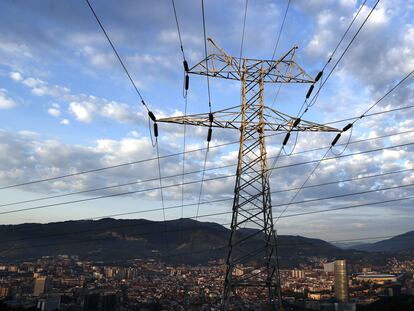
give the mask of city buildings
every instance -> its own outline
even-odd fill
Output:
[[[55,257],[43,257],[37,260],[18,263],[0,262],[0,300],[11,306],[37,307],[41,310],[99,311],[154,310],[204,310],[209,311],[219,309],[223,286],[223,262],[212,261],[203,265],[173,265],[154,259],[137,259],[124,262],[110,263],[81,260],[76,256],[60,255]],[[401,294],[414,294],[414,260],[393,260],[383,267],[369,265],[348,263],[342,260],[334,262],[334,272],[326,258],[312,257],[307,264],[281,270],[282,293],[286,310],[295,311],[309,310],[354,311],[356,306],[372,303],[381,297],[397,296]],[[240,293],[249,301],[254,301],[262,294],[247,289]],[[234,273],[242,273],[249,270],[261,272],[253,266],[240,265]],[[372,280],[363,279],[360,275],[370,275]]]
[[[397,282],[397,276],[392,274],[360,274],[362,275],[357,275],[356,278],[359,281],[373,282],[374,283],[383,284],[387,282]]]

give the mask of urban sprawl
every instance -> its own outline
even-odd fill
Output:
[[[119,263],[106,263],[80,260],[77,256],[60,255],[55,257],[46,256],[34,261],[28,261],[17,263],[0,263],[0,301],[9,307],[36,308],[40,310],[187,310],[219,310],[225,267],[224,261],[214,261],[202,266],[170,265],[155,259],[135,260]],[[328,261],[324,258],[309,258],[309,264],[290,270],[281,270],[282,297],[286,310],[356,310],[357,306],[372,303],[381,297],[397,296],[403,294],[414,294],[414,260],[400,261],[394,258],[383,267],[355,264],[347,264],[345,260]],[[247,292],[241,293],[245,299],[255,301],[260,293]],[[242,274],[244,269],[251,269],[252,267],[238,266],[234,273]]]

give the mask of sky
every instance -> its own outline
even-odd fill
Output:
[[[0,1],[0,187],[124,163],[154,158],[157,152],[151,142],[146,111],[100,29],[85,1],[6,1]],[[316,102],[305,115],[303,119],[324,123],[358,116],[414,68],[414,0],[382,0],[378,5],[322,89]],[[386,147],[380,151],[336,158],[331,152],[326,156],[332,160],[321,162],[306,185],[311,185],[403,170],[404,172],[303,189],[294,200],[300,201],[404,185],[390,190],[290,205],[285,214],[289,214],[404,198],[412,195],[414,178],[414,148],[410,145],[394,148],[389,147],[414,142],[414,113],[412,108],[360,119],[354,126],[351,141],[404,132],[397,135],[350,144],[342,155]],[[95,9],[148,106],[158,117],[184,114],[182,57],[171,1],[92,1]],[[347,0],[292,0],[276,52],[276,58],[297,45],[296,62],[313,77],[321,70],[357,11],[361,8],[360,14],[324,73],[330,70],[375,3],[369,0],[361,7],[363,1]],[[86,199],[159,186],[157,161],[153,160],[89,174],[1,190],[0,212]],[[331,240],[393,235],[414,229],[413,199],[325,213],[279,219],[276,225],[279,234],[294,234]],[[205,150],[186,154],[184,164],[185,174],[184,198],[181,187],[168,186],[183,182],[181,177],[163,179],[166,219],[197,216],[197,201],[231,199],[220,203],[199,205],[199,220],[229,224],[230,214],[208,217],[202,215],[231,211],[234,177],[205,181],[200,192],[200,183],[190,183],[202,179]],[[131,212],[121,217],[164,220],[160,190],[151,191],[3,214],[0,223],[51,222],[72,219],[96,218]],[[242,56],[259,59],[271,59],[288,1],[249,0],[247,10]],[[207,0],[205,4],[206,33],[230,55],[240,57],[245,0]],[[191,67],[204,58],[204,46],[201,1],[175,0],[185,55]],[[279,191],[300,186],[315,166],[308,164],[275,169],[271,178],[273,212],[276,218],[295,193]],[[265,104],[293,116],[299,112],[309,85],[266,84]],[[335,133],[300,133],[293,155],[281,155],[277,166],[321,159],[326,150],[300,152],[329,145]],[[214,146],[238,141],[239,131],[214,129],[205,167],[212,168],[236,163],[238,143],[215,147]],[[211,103],[213,111],[240,104],[240,82],[211,78]],[[158,143],[160,156],[183,152],[183,126],[160,124]],[[187,114],[208,112],[207,82],[204,76],[191,75]],[[377,112],[414,104],[414,80],[412,76],[370,112]],[[186,151],[206,147],[207,128],[186,127]],[[160,164],[162,176],[182,174],[183,156],[162,157]],[[131,185],[60,198],[10,205],[22,201],[126,183]],[[279,151],[283,136],[267,138],[268,155],[273,158]],[[235,174],[235,166],[206,171],[204,179]],[[286,148],[288,153],[294,146],[292,138]],[[339,142],[347,142],[348,131]],[[333,149],[338,154],[344,147],[338,146]],[[348,123],[335,123],[339,129]]]

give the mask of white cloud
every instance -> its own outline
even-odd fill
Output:
[[[175,28],[173,29],[165,29],[160,32],[159,36],[159,40],[163,43],[173,44],[177,44],[179,38],[177,30]],[[186,42],[186,45],[194,45],[199,46],[203,44],[203,40],[200,36],[183,32],[181,35],[182,37],[183,42]]]
[[[25,138],[29,138],[34,139],[39,137],[39,134],[36,132],[28,130],[22,130],[24,131],[19,131],[18,134],[19,135]]]
[[[75,117],[78,121],[85,122],[91,122],[93,117],[93,113],[96,111],[96,107],[93,103],[84,101],[85,102],[71,102],[69,105],[69,110]]]
[[[30,77],[23,80],[23,84],[31,88],[40,87],[38,86],[43,86],[45,83],[41,80],[36,78]]]
[[[121,122],[128,122],[133,121],[135,115],[131,115],[131,110],[128,105],[124,104],[120,104],[115,102],[111,102],[111,103],[104,104],[101,111],[101,115],[105,117],[117,120]]]
[[[3,89],[0,89],[0,109],[8,109],[13,108],[18,105],[17,104],[14,100],[7,95],[7,90]]]
[[[79,122],[90,122],[98,116],[114,120],[121,123],[133,123],[137,124],[147,120],[145,115],[138,108],[137,110],[133,109],[128,105],[114,101],[109,101],[104,98],[100,98],[92,95],[78,94],[72,94],[70,89],[64,86],[56,85],[51,85],[44,80],[33,77],[28,77],[24,78],[20,75],[16,81],[20,81],[25,86],[31,89],[32,93],[38,96],[49,96],[57,100],[65,102],[68,104],[68,110]],[[60,116],[62,110],[60,105],[54,102],[48,110],[49,114],[56,117]]]
[[[132,131],[128,134],[131,136],[135,138],[138,138],[139,137],[139,133],[136,131]]]
[[[115,58],[112,52],[103,52],[98,48],[90,45],[90,43],[86,45],[82,45],[79,50],[79,52],[83,57],[87,57],[92,65],[96,67],[105,68],[113,67],[117,60]]]
[[[70,123],[71,122],[67,119],[63,119],[59,122],[63,125],[69,125]]]
[[[379,7],[374,10],[369,19],[369,22],[367,22],[367,27],[370,28],[370,27],[375,28],[386,26],[390,19],[391,18],[387,15],[386,8],[384,7]],[[364,6],[361,11],[361,16],[366,16],[371,10],[371,8],[367,6]]]
[[[33,55],[27,45],[23,44],[18,44],[14,42],[8,41],[3,41],[1,45],[0,43],[0,49],[7,53],[7,54],[12,55],[20,54],[25,56],[26,57],[31,58],[34,56]]]
[[[23,79],[22,75],[18,72],[10,72],[10,78],[15,81],[21,81]]]
[[[163,55],[141,54],[135,54],[127,58],[130,65],[141,70],[146,69],[150,74],[155,76],[156,73],[159,72],[161,66],[162,68],[173,71],[179,69],[176,63],[173,63],[170,58],[166,57]]]
[[[48,109],[48,113],[53,116],[56,117],[60,116],[61,112],[58,108],[52,107]]]

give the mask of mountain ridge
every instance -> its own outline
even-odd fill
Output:
[[[391,238],[372,243],[367,243],[353,246],[352,249],[363,251],[374,252],[383,252],[390,253],[410,251],[414,251],[414,229],[413,231],[409,231],[402,234],[397,235]]]
[[[156,258],[173,263],[202,264],[210,260],[222,259],[226,257],[228,239],[230,230],[219,224],[212,222],[201,222],[190,219],[180,219],[163,222],[143,219],[121,219],[106,218],[98,220],[85,220],[79,221],[73,220],[43,224],[35,223],[28,223],[16,225],[0,225],[0,260],[22,260],[50,255],[66,254],[77,255],[82,259],[103,261],[124,260],[139,258]],[[353,249],[345,250],[320,239],[309,238],[298,235],[278,235],[278,252],[281,266],[289,267],[307,263],[310,257],[324,257],[330,260],[344,258],[354,261],[363,260],[372,260],[370,254],[364,251]],[[239,234],[248,236],[257,229],[239,229]],[[254,249],[254,240],[246,245],[247,250]]]

